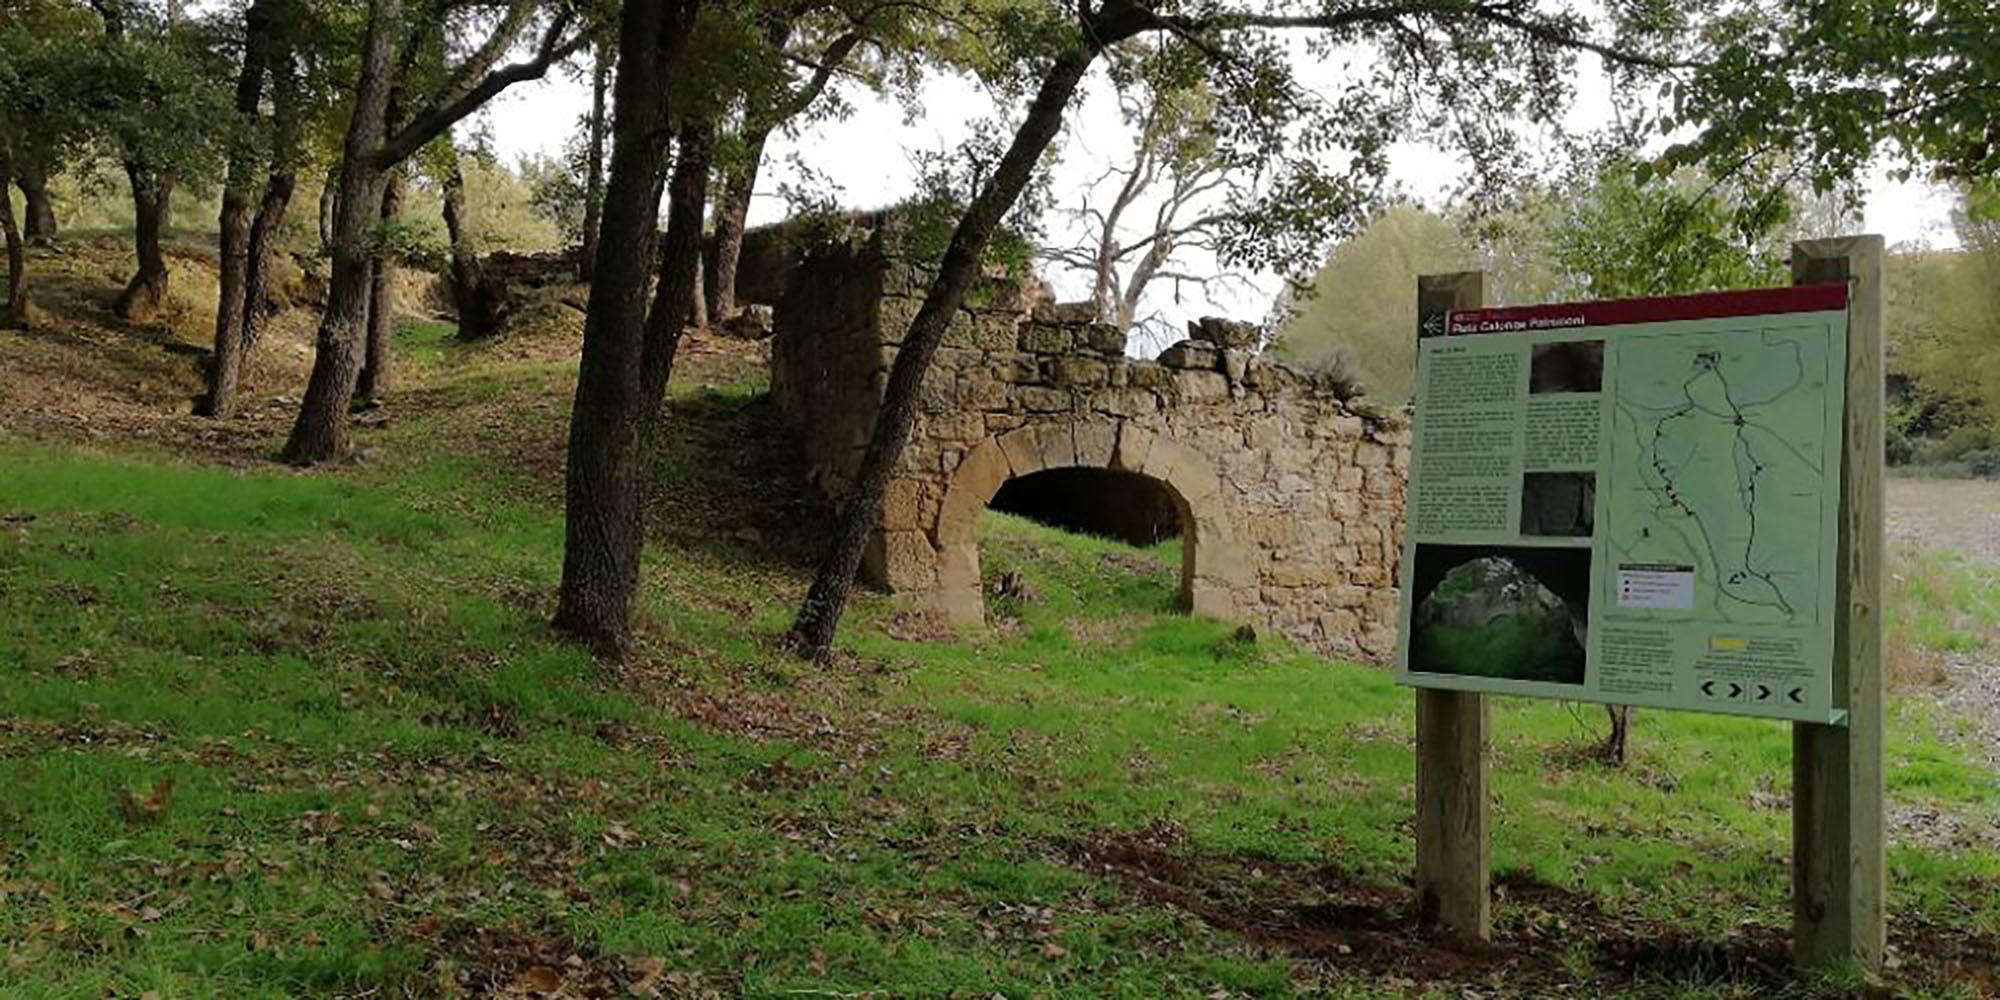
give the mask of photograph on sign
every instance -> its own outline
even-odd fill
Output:
[[[1844,717],[1832,683],[1833,580],[1846,330],[1844,286],[1811,286],[1738,293],[1461,311],[1447,315],[1440,335],[1421,338],[1403,575],[1399,680],[1414,685],[1831,722]]]

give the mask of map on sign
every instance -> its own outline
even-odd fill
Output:
[[[1702,334],[1636,335],[1620,341],[1610,453],[1614,469],[1604,529],[1614,555],[1623,562],[1694,566],[1695,602],[1724,621],[1815,624],[1820,606],[1819,537],[1824,506],[1833,495],[1825,478],[1829,453],[1839,445],[1825,436],[1829,362],[1826,337],[1761,329],[1724,338]]]
[[[1846,286],[1829,285],[1702,295],[1458,311],[1422,320],[1401,578],[1398,679],[1413,685],[1838,723],[1846,716],[1832,670],[1846,386]]]

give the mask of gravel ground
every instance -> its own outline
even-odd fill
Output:
[[[1906,541],[1937,549],[1958,549],[1983,560],[2000,563],[2000,481],[1897,479],[1887,480],[1887,532],[1891,541]]]
[[[2000,481],[1894,479],[1887,482],[1887,532],[1891,542],[1907,542],[1934,549],[1956,550],[1983,561],[2000,564]],[[2000,656],[1990,649],[1974,653],[1949,653],[1943,659],[1947,679],[1939,702],[1966,722],[1963,729],[1953,735],[1980,748],[1996,770],[2000,770]]]

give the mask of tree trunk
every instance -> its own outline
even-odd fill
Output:
[[[682,333],[689,324],[699,325],[702,230],[709,174],[712,166],[714,129],[709,122],[693,122],[681,128],[675,165],[668,187],[669,208],[666,233],[660,250],[661,266],[655,301],[649,316],[643,360],[642,393],[645,405],[642,423],[650,431],[656,427]]]
[[[606,101],[610,78],[610,61],[600,42],[596,52],[593,70],[593,98],[590,116],[581,242],[577,265],[577,277],[580,282],[591,282],[598,245],[598,238],[604,195],[604,149],[606,122]]]
[[[329,252],[333,242],[338,209],[339,167],[337,166],[329,172],[322,185],[318,202],[318,226],[322,252]]]
[[[252,176],[257,169],[254,130],[267,72],[270,19],[267,0],[255,0],[245,13],[246,45],[234,96],[239,132],[230,145],[218,224],[219,270],[214,346],[207,375],[207,391],[196,409],[198,414],[215,417],[229,417],[241,363],[241,331],[245,314],[251,220]]]
[[[295,465],[311,465],[341,458],[348,452],[347,421],[361,363],[371,289],[372,236],[379,225],[387,170],[377,159],[386,138],[386,119],[392,81],[393,33],[401,21],[401,0],[373,0],[364,43],[359,84],[344,141],[336,193],[337,208],[330,247],[332,266],[325,308],[316,339],[314,364],[301,409],[284,447],[284,458]]]
[[[646,293],[658,198],[667,163],[667,70],[678,63],[699,0],[627,0],[621,12],[618,69],[613,87],[612,151],[605,191],[605,209],[587,315],[567,452],[564,566],[554,626],[586,642],[600,657],[621,657],[630,646],[629,617],[636,590],[642,537],[643,421],[646,406],[641,373],[647,353]]]
[[[57,222],[52,199],[48,191],[46,170],[38,164],[23,163],[16,168],[15,182],[22,193],[24,202],[24,213],[22,221],[23,236],[30,244],[45,245],[53,242],[57,235]],[[4,185],[0,185],[0,191],[4,191]]]
[[[716,207],[711,259],[706,275],[708,316],[715,322],[726,321],[736,310],[736,277],[750,208],[768,135],[767,129],[744,134],[744,163],[728,173],[723,193]]]
[[[381,406],[383,395],[388,392],[393,352],[391,338],[394,327],[392,295],[396,264],[392,257],[378,251],[372,262],[363,367],[358,376],[354,406],[358,409],[369,409]],[[399,169],[391,171],[385,179],[380,211],[381,220],[386,226],[399,213],[403,194],[403,172]]]
[[[265,193],[251,227],[245,286],[245,309],[240,339],[241,350],[245,358],[256,347],[266,313],[265,306],[270,263],[282,233],[282,228],[296,185],[296,174],[288,167],[272,172],[266,183]]]
[[[450,242],[449,282],[458,319],[458,338],[469,340],[479,339],[494,334],[495,318],[482,290],[482,265],[465,229],[464,183],[462,173],[455,158],[443,186],[442,212]]]
[[[145,323],[157,318],[165,308],[169,275],[161,240],[170,223],[171,201],[175,180],[171,171],[153,171],[128,160],[125,167],[130,184],[135,216],[135,243],[137,270],[116,303],[116,313],[128,322]]]
[[[1087,46],[1066,52],[1053,63],[1005,155],[960,219],[936,275],[894,361],[871,439],[849,495],[842,503],[834,537],[788,635],[787,642],[799,655],[822,661],[830,655],[834,632],[851,592],[865,547],[876,528],[886,487],[901,456],[916,415],[918,391],[942,339],[979,270],[980,260],[998,225],[1032,177],[1036,165],[1061,126],[1065,109],[1099,50]]]
[[[0,231],[4,231],[9,275],[4,309],[0,309],[0,328],[28,329],[30,323],[24,234],[16,222],[11,200],[6,194],[6,188],[11,171],[10,163],[0,155]]]
[[[1611,728],[1601,749],[1607,761],[1617,767],[1623,767],[1627,761],[1629,745],[1629,728],[1633,707],[1622,705],[1605,705]]]

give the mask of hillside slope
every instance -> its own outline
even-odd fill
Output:
[[[285,414],[246,417],[215,437],[174,405],[200,355],[155,332],[122,330],[79,300],[61,332],[0,336],[0,403],[119,418],[7,420],[0,432],[0,848],[0,976],[9,995],[1256,995],[1843,994],[1856,982],[1793,979],[1786,967],[1789,732],[1774,723],[1667,713],[1641,715],[1626,771],[1597,762],[1595,710],[1507,699],[1495,711],[1497,941],[1472,949],[1423,938],[1410,922],[1411,699],[1377,669],[1326,662],[1216,622],[1172,616],[1172,559],[991,514],[983,529],[987,572],[1025,580],[986,632],[962,634],[880,595],[859,601],[833,668],[802,666],[773,651],[829,515],[790,478],[787,431],[762,392],[758,355],[701,339],[684,352],[659,465],[637,658],[617,671],[600,668],[546,629],[561,557],[560,450],[575,365],[558,340],[508,349],[457,345],[437,323],[402,329],[402,387],[360,430],[361,461],[306,476],[269,464]],[[1896,989],[1942,996],[2000,990],[2000,801],[1992,773],[1938,736],[1939,710],[1906,698],[1891,724]],[[279,368],[256,392],[281,397]]]

